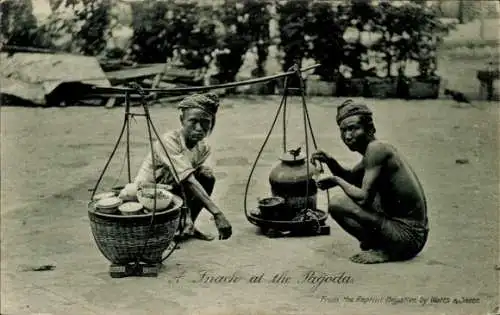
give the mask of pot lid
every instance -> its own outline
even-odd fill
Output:
[[[122,200],[120,198],[116,197],[112,197],[110,198],[106,198],[102,199],[97,202],[96,207],[101,208],[113,208],[119,206],[122,202]]]
[[[290,150],[286,152],[285,152],[281,155],[280,160],[286,162],[298,162],[303,161],[306,159],[306,155],[305,154],[301,152],[301,148],[299,148],[295,150]]]

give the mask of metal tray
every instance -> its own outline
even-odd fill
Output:
[[[315,227],[320,226],[324,225],[328,215],[326,212],[318,209],[312,210],[319,214],[319,222],[315,221],[292,221],[294,220],[285,221],[265,220],[255,213],[250,212],[247,217],[248,221],[253,224],[259,227],[263,230],[267,230],[272,229],[279,231],[287,231],[298,232],[314,228]]]

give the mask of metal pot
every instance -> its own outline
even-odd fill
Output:
[[[284,199],[280,197],[275,196],[257,200],[259,201],[259,205],[260,214],[263,219],[274,220],[278,220],[283,219],[283,211]]]
[[[301,153],[300,148],[285,153],[280,157],[280,161],[271,171],[269,177],[269,181],[271,188],[272,195],[281,197],[285,200],[284,205],[284,211],[291,220],[297,213],[306,208],[312,209],[316,209],[317,199],[317,188],[316,183],[313,177],[315,168],[307,159],[306,155]],[[307,163],[310,165],[308,170]]]

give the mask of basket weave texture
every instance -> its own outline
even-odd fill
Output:
[[[131,216],[113,215],[96,212],[93,204],[89,205],[88,213],[92,232],[96,243],[100,251],[111,263],[122,265],[138,261],[148,263],[160,263],[162,259],[162,254],[166,250],[173,239],[179,224],[181,209],[183,202],[180,197],[174,196],[173,202],[175,206],[167,211],[156,213],[153,222],[151,229],[150,229],[152,214],[136,215]]]

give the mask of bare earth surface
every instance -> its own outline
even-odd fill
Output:
[[[119,134],[123,117],[123,109],[85,108],[2,108],[1,314],[362,314],[493,314],[498,302],[498,235],[499,221],[498,106],[493,103],[477,103],[481,108],[458,108],[449,100],[432,101],[368,100],[374,111],[379,138],[392,142],[406,155],[420,177],[428,197],[431,234],[424,250],[414,261],[379,265],[357,265],[347,259],[358,251],[358,242],[343,232],[330,218],[331,235],[305,238],[269,239],[258,234],[258,229],[246,221],[243,210],[244,191],[249,172],[279,104],[279,97],[248,99],[225,99],[211,141],[214,145],[217,178],[215,198],[234,226],[234,236],[228,241],[188,242],[172,255],[157,278],[135,278],[113,279],[108,276],[108,263],[96,247],[90,229],[86,205],[90,197],[88,189],[93,187]],[[331,98],[308,98],[308,106],[319,146],[331,152],[346,165],[353,165],[360,158],[341,145],[337,127],[333,124],[336,106],[342,100]],[[253,176],[248,199],[249,207],[255,206],[257,197],[269,195],[268,175],[281,150],[281,126],[277,125]],[[132,126],[132,169],[134,174],[148,148],[144,123],[140,116]],[[299,99],[289,99],[290,109],[288,141],[291,147],[302,145],[304,139]],[[152,107],[155,125],[161,132],[178,125],[178,113],[171,107]],[[108,171],[102,189],[126,181],[126,167],[121,174],[125,149],[122,145]],[[303,276],[312,271],[316,276],[343,275],[350,283],[303,283]],[[236,275],[243,279],[235,283],[200,283],[200,276],[204,271],[209,275]],[[216,233],[214,223],[205,212],[198,224],[203,231]],[[289,283],[270,283],[272,276],[286,272]],[[26,271],[27,267],[54,265],[56,269],[40,272]],[[250,276],[262,274],[262,283],[247,283]],[[326,196],[321,192],[319,199],[321,207],[325,208]],[[457,164],[456,159],[468,159],[468,164]]]

